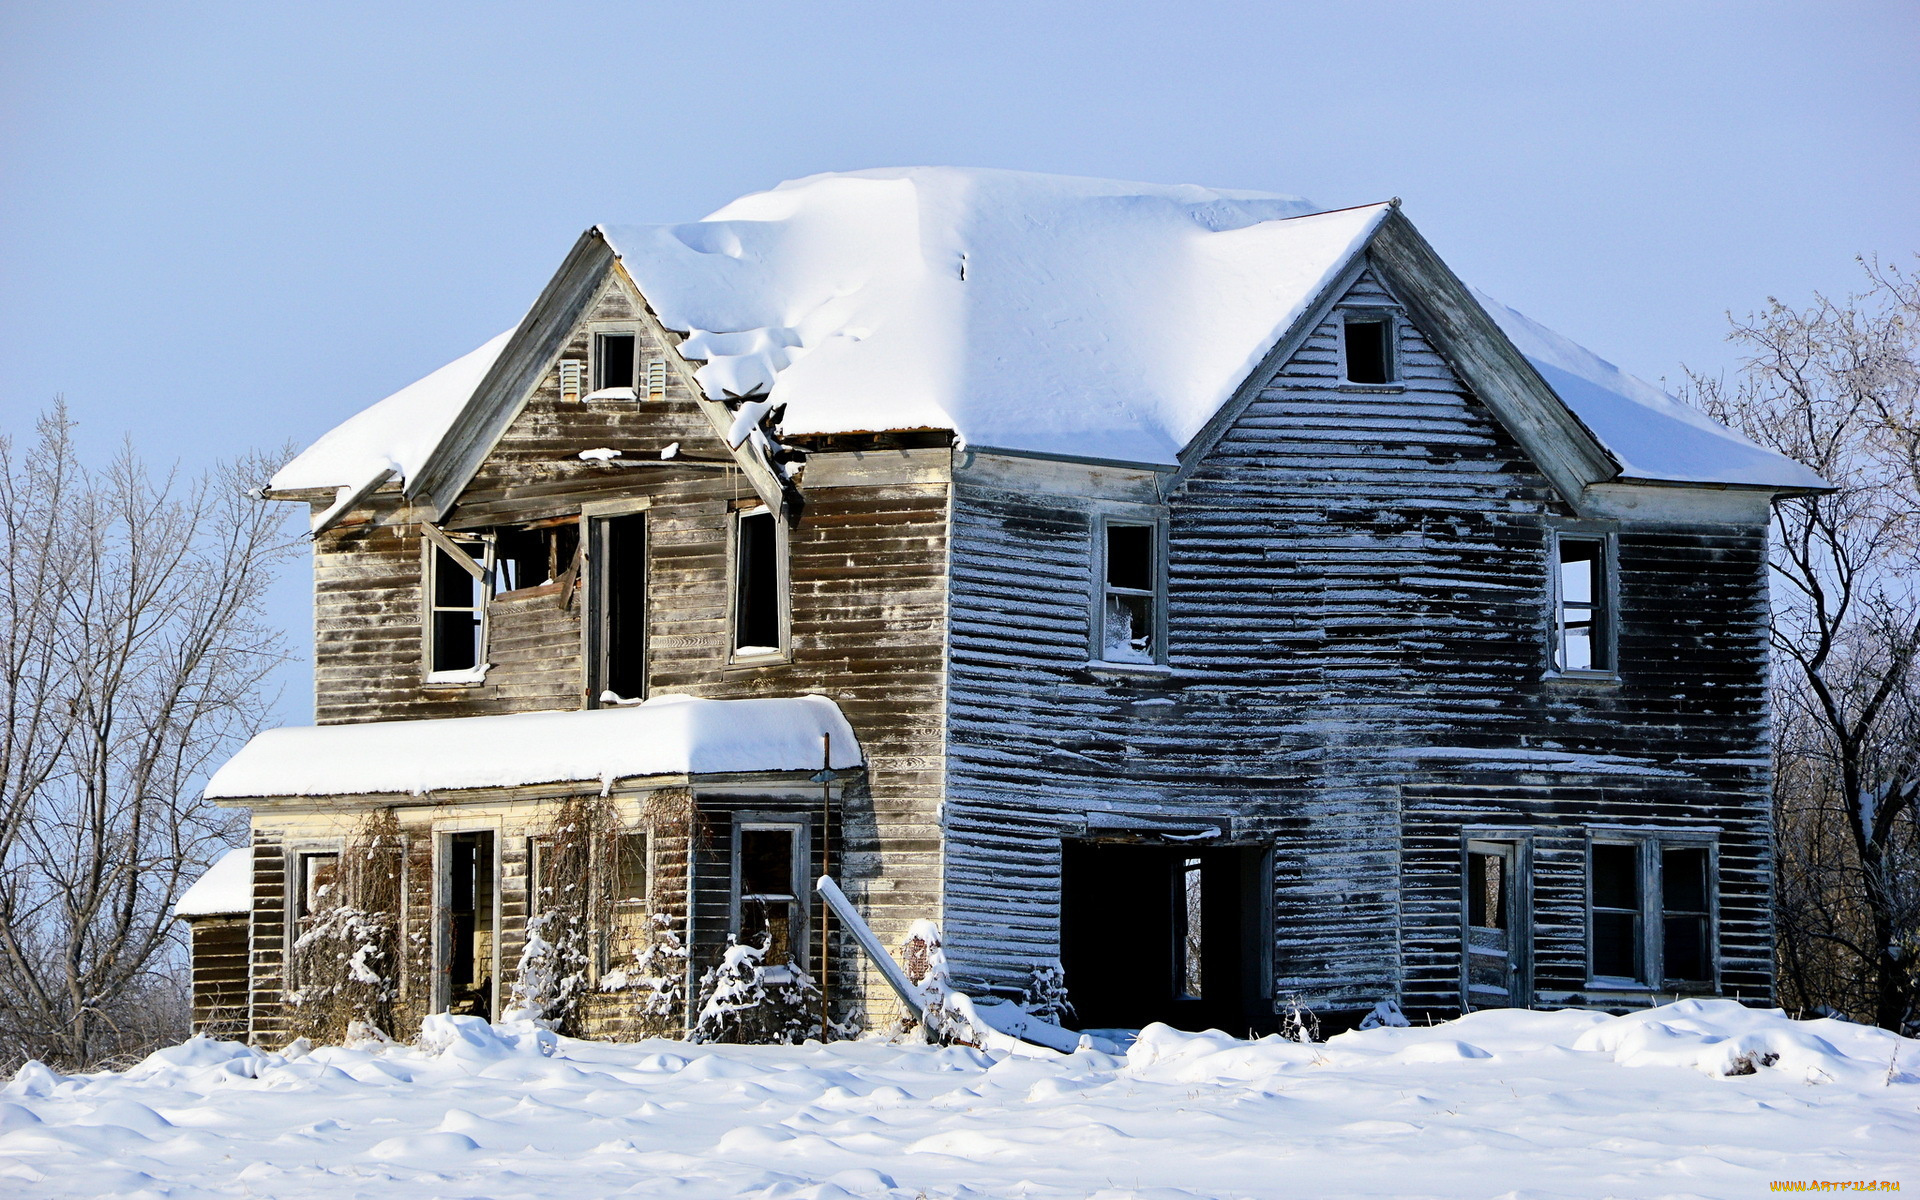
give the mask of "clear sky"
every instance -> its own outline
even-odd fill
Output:
[[[517,321],[577,234],[592,223],[693,220],[739,194],[817,171],[937,162],[1297,193],[1330,207],[1402,196],[1406,213],[1462,277],[1648,379],[1676,378],[1681,364],[1726,370],[1725,313],[1857,286],[1856,253],[1908,258],[1920,248],[1920,4],[1901,3],[1705,4],[963,3],[117,4],[9,2],[0,12],[0,430],[19,434],[56,392],[68,396],[88,449],[103,453],[126,432],[153,458],[193,467],[249,448],[303,441]],[[309,652],[304,578],[289,579],[275,602],[299,653]],[[288,673],[287,719],[306,720],[305,672]]]

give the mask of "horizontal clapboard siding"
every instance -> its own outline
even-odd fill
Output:
[[[1630,666],[1618,687],[1580,688],[1546,682],[1548,521],[1569,514],[1506,433],[1409,322],[1398,325],[1402,389],[1362,390],[1340,386],[1337,315],[1310,336],[1169,500],[1169,675],[1109,676],[1087,670],[1098,498],[960,481],[955,488],[947,891],[951,955],[972,985],[1017,991],[1033,964],[1058,954],[1060,838],[1082,834],[1090,813],[1168,824],[1230,814],[1236,840],[1271,843],[1274,856],[1274,990],[1329,1008],[1360,1008],[1386,997],[1442,1011],[1460,1003],[1461,831],[1471,825],[1534,829],[1536,974],[1542,992],[1576,993],[1585,978],[1585,829],[1600,824],[1719,829],[1722,983],[1750,998],[1768,994],[1763,529],[1632,527],[1620,533],[1621,654]],[[1476,755],[1478,749],[1565,752],[1565,766]],[[1346,302],[1389,305],[1393,299],[1364,275]]]

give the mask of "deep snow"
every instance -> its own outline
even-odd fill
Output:
[[[786,1048],[586,1043],[465,1018],[432,1018],[421,1045],[269,1054],[200,1039],[160,1052],[127,1072],[64,1078],[31,1064],[0,1092],[0,1192],[25,1197],[135,1196],[598,1197],[1080,1197],[1479,1196],[1759,1196],[1773,1180],[1893,1180],[1920,1187],[1920,1042],[1833,1021],[1798,1022],[1724,1001],[1691,1001],[1619,1018],[1576,1012],[1484,1012],[1441,1026],[1370,1029],[1311,1046],[1149,1028],[1125,1055],[994,1054],[872,1041]]]

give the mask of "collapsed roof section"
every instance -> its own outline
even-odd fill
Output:
[[[339,487],[342,506],[391,476],[444,509],[550,362],[582,297],[612,268],[625,271],[665,328],[680,336],[679,355],[728,441],[745,460],[771,443],[741,432],[741,419],[786,436],[940,429],[973,446],[1171,466],[1190,453],[1259,366],[1331,300],[1330,290],[1374,249],[1461,294],[1446,316],[1494,351],[1484,360],[1534,374],[1516,388],[1565,411],[1539,425],[1555,437],[1580,441],[1561,484],[1623,479],[1797,490],[1824,486],[1809,469],[1762,448],[1486,296],[1467,296],[1391,204],[1324,212],[1295,197],[989,170],[905,168],[813,176],[741,198],[699,222],[662,226],[601,226],[587,232],[521,326],[344,423],[274,476],[274,491]]]
[[[210,779],[204,794],[210,799],[236,801],[266,798],[396,794],[417,796],[439,791],[598,781],[603,787],[627,778],[851,769],[864,763],[855,735],[833,700],[822,696],[717,700],[671,695],[652,698],[641,704],[607,709],[279,728],[256,735]]]

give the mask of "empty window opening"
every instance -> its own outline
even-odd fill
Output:
[[[299,876],[296,891],[296,919],[305,921],[320,911],[337,879],[340,855],[334,852],[306,853],[299,856]]]
[[[594,545],[591,556],[593,582],[592,664],[595,674],[588,693],[598,704],[641,699],[646,694],[646,567],[647,549],[646,518],[643,513],[616,517],[595,519],[593,526]]]
[[[1663,959],[1662,974],[1665,979],[1692,982],[1708,982],[1713,976],[1710,957],[1711,925],[1708,849],[1704,846],[1664,846],[1661,851]]]
[[[768,946],[763,961],[771,967],[805,960],[798,884],[798,829],[792,826],[746,826],[739,828],[737,871],[738,936],[741,942],[757,944],[764,938]]]
[[[1175,911],[1174,950],[1177,958],[1175,975],[1184,997],[1198,999],[1203,997],[1204,927],[1203,923],[1204,901],[1202,860],[1196,856],[1183,859],[1175,876]]]
[[[1474,840],[1467,843],[1463,884],[1465,896],[1464,969],[1468,1007],[1483,1007],[1525,1004],[1529,998],[1526,971],[1529,932],[1522,908],[1519,842]]]
[[[615,841],[614,902],[623,905],[641,905],[646,903],[648,894],[648,881],[647,836],[644,832],[620,834]]]
[[[490,832],[452,834],[446,841],[444,891],[446,905],[442,928],[442,949],[446,982],[447,1012],[491,1018],[494,994],[495,925],[494,921],[495,891],[494,835]]]
[[[593,390],[596,394],[612,389],[628,389],[625,398],[631,399],[636,385],[636,336],[631,333],[599,333],[594,338]]]
[[[1392,347],[1393,322],[1386,317],[1348,318],[1344,324],[1344,345],[1347,381],[1360,384],[1389,384],[1395,380]]]
[[[1156,663],[1159,650],[1156,629],[1157,530],[1153,525],[1108,523],[1105,527],[1101,660],[1112,662]]]
[[[764,508],[739,514],[735,550],[734,653],[739,656],[779,654],[781,650],[780,612],[781,596],[777,522],[773,514]]]
[[[428,586],[430,605],[428,632],[428,666],[430,677],[473,672],[483,663],[486,590],[483,580],[490,552],[486,543],[476,540],[454,540],[460,558],[438,543],[428,542]]]
[[[1642,980],[1642,905],[1640,845],[1633,843],[1595,843],[1591,847],[1592,959],[1591,971],[1595,977],[1631,980]]]
[[[542,526],[503,528],[496,531],[494,537],[494,594],[498,596],[557,583],[574,568],[579,545],[577,521],[568,519]]]
[[[1557,542],[1558,625],[1555,666],[1560,671],[1612,670],[1607,607],[1608,583],[1605,539],[1559,536]]]

